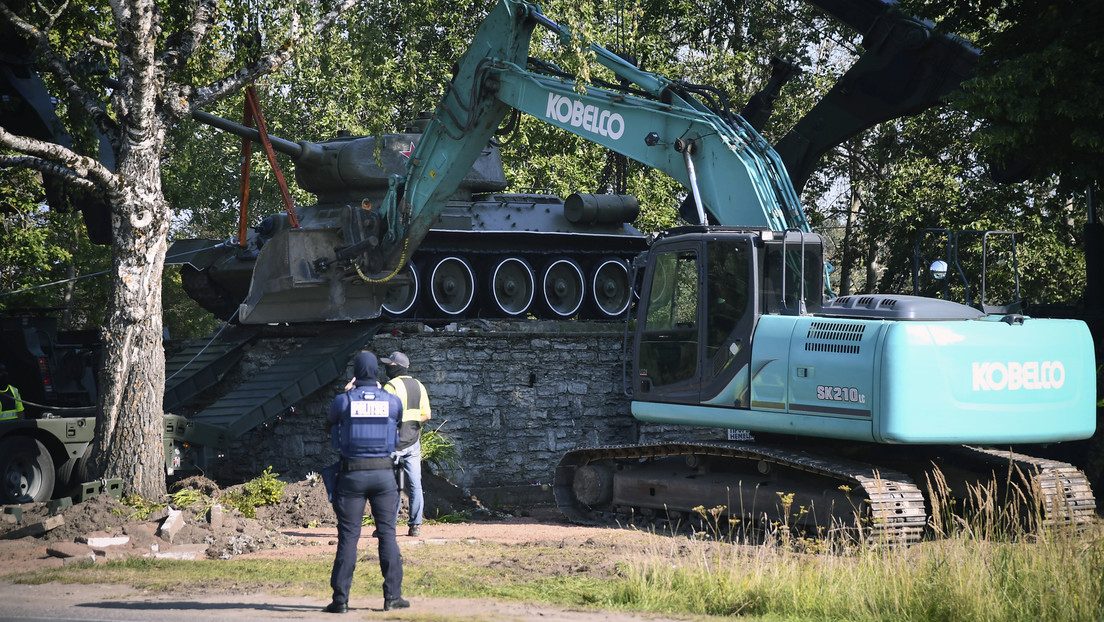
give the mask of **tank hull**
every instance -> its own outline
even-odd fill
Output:
[[[358,320],[380,316],[429,320],[518,317],[611,319],[621,317],[632,301],[630,261],[647,247],[647,238],[631,225],[640,208],[634,197],[624,195],[573,195],[565,199],[546,193],[504,193],[507,183],[497,147],[485,149],[418,248],[402,254],[396,268],[386,269],[384,258],[357,251],[385,231],[374,209],[382,202],[394,177],[402,174],[421,134],[394,134],[375,139],[368,137],[342,139],[320,144],[304,143],[296,160],[296,179],[301,187],[318,195],[318,204],[296,207],[297,228],[286,214],[269,215],[256,226],[245,241],[179,240],[170,249],[167,263],[181,265],[185,291],[203,307],[221,318],[252,324]],[[378,285],[381,281],[392,285],[381,296]]]

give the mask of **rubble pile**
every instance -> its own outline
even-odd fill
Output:
[[[245,553],[300,545],[300,539],[288,533],[298,529],[336,526],[336,520],[323,485],[314,478],[286,483],[279,503],[257,507],[255,518],[246,517],[239,510],[217,503],[234,486],[222,492],[214,481],[201,477],[192,477],[173,484],[170,491],[193,490],[198,493],[189,497],[198,501],[186,507],[174,507],[171,503],[147,513],[127,505],[108,494],[101,494],[74,505],[36,503],[4,507],[0,519],[0,552],[45,547],[45,554],[62,559],[64,563],[123,559],[134,556],[173,559],[229,559]],[[459,513],[486,513],[476,498],[466,496],[446,480],[426,471],[423,478],[427,517]],[[399,519],[404,521],[407,508],[405,497]]]

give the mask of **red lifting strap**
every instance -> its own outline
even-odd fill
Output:
[[[284,177],[276,159],[256,93],[254,88],[251,84],[246,89],[244,116],[244,125],[252,128],[252,122],[256,120],[258,132],[268,160],[274,171],[283,199],[288,217],[289,223],[292,228],[299,228],[299,224],[291,197]],[[242,176],[241,191],[241,204],[239,218],[239,244],[244,247],[246,243],[246,230],[250,163],[251,141],[247,138],[243,138],[242,161],[241,172]]]

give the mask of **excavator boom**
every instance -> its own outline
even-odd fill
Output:
[[[767,142],[738,115],[723,119],[669,79],[636,68],[600,45],[590,45],[598,62],[656,99],[652,100],[588,85],[583,88],[563,77],[540,74],[526,69],[532,32],[538,24],[566,39],[571,33],[542,14],[536,5],[514,0],[502,0],[485,20],[457,66],[457,71],[414,152],[405,178],[396,181],[381,210],[389,226],[387,255],[392,265],[401,252],[417,245],[437,217],[452,189],[511,110],[524,112],[670,175],[690,191],[701,208],[701,224],[761,226],[777,230],[810,230],[782,162]]]

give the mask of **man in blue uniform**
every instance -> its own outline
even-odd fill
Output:
[[[370,505],[378,534],[378,553],[383,580],[384,610],[410,607],[410,602],[402,598],[401,587],[403,574],[401,557],[396,538],[396,516],[399,500],[399,493],[391,456],[396,444],[396,429],[402,413],[402,404],[398,398],[382,389],[378,381],[378,362],[374,353],[362,352],[356,356],[354,363],[354,387],[333,399],[327,420],[335,447],[339,449],[342,457],[332,504],[338,521],[338,542],[331,578],[334,599],[324,610],[333,613],[345,613],[348,609],[348,599],[356,564],[357,548],[366,503]]]

